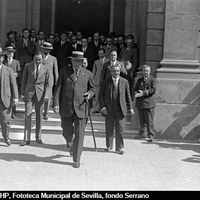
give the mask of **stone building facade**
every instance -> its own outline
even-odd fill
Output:
[[[130,34],[134,34],[139,53],[139,68],[146,63],[152,67],[152,73],[157,79],[157,106],[155,112],[155,122],[156,136],[160,138],[193,139],[200,139],[200,133],[200,62],[199,64],[200,56],[200,0],[66,0],[0,0],[0,45],[3,46],[6,40],[6,31],[13,29],[20,33],[23,27],[34,28],[37,30],[41,29],[48,33],[59,31],[58,24],[68,23],[68,25],[73,24],[80,20],[80,16],[84,16],[84,9],[95,17],[85,18],[91,26],[96,28],[101,27],[102,31]],[[132,129],[138,129],[138,120],[137,113],[132,118]],[[136,79],[141,75],[139,70]],[[99,20],[98,26],[94,20]],[[71,27],[77,29],[81,27]],[[81,21],[83,25],[85,21]],[[97,7],[95,11],[94,7]]]

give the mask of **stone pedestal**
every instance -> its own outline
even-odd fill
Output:
[[[167,139],[200,139],[200,72],[199,67],[200,65],[198,55],[198,46],[199,12],[200,2],[197,0],[184,0],[182,1],[166,0],[165,24],[164,41],[164,55],[160,64],[161,68],[157,70],[157,92],[156,96],[157,102],[157,106],[155,112],[155,123],[156,137]]]

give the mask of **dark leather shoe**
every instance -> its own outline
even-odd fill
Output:
[[[26,145],[30,145],[30,141],[28,141],[27,140]]]
[[[154,137],[153,136],[149,136],[151,137],[147,138],[147,142],[153,142]]]
[[[43,117],[44,120],[48,120],[48,116],[47,115]]]
[[[6,143],[8,147],[9,145],[10,147],[11,143],[10,139],[5,139],[5,143]]]
[[[111,147],[107,147],[104,151],[108,152],[112,150],[112,148]]]
[[[36,141],[38,144],[42,144],[42,140],[40,139],[36,139]]]
[[[20,144],[20,146],[24,146],[28,143],[25,141],[24,141]]]
[[[79,168],[80,166],[80,162],[74,162],[73,167],[75,168]]]
[[[68,142],[67,140],[67,149],[71,148],[73,144],[73,142]]]
[[[124,153],[124,150],[123,149],[120,149],[116,150],[117,153],[121,155],[125,154]]]
[[[16,119],[18,118],[14,115],[12,115],[11,117],[12,119]]]

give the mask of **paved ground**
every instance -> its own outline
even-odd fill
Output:
[[[123,156],[112,152],[107,153],[103,151],[105,144],[105,139],[101,137],[96,138],[98,150],[95,152],[92,136],[86,134],[84,144],[84,151],[81,158],[81,167],[77,169],[72,167],[72,158],[66,150],[65,142],[60,134],[46,134],[42,135],[44,144],[38,145],[33,141],[30,146],[19,147],[23,135],[12,135],[13,143],[9,148],[5,146],[3,139],[0,139],[0,190],[66,190],[104,190],[110,190],[114,191],[123,190],[177,190],[200,190],[200,144],[198,141],[194,142],[180,141],[168,141],[158,140],[151,144],[148,143],[144,140],[135,140],[130,137],[125,140],[125,153]]]

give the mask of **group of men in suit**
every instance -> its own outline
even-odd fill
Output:
[[[117,153],[124,154],[124,145],[123,136],[127,113],[134,114],[132,103],[132,97],[134,96],[139,113],[141,129],[137,138],[140,139],[144,137],[144,130],[147,126],[148,140],[146,141],[152,142],[155,134],[153,124],[153,119],[155,104],[156,81],[150,74],[150,66],[146,65],[143,66],[143,77],[139,79],[132,91],[130,88],[132,79],[137,67],[132,64],[136,61],[131,60],[135,54],[132,46],[133,42],[131,37],[127,42],[127,46],[122,48],[118,61],[118,49],[112,43],[108,36],[106,45],[99,44],[99,34],[95,32],[93,41],[89,46],[87,39],[82,37],[79,45],[75,36],[71,46],[70,46],[65,33],[61,34],[61,41],[53,46],[51,43],[42,41],[39,45],[38,51],[33,56],[34,48],[33,42],[28,36],[27,29],[23,29],[24,36],[17,46],[18,50],[16,50],[11,47],[7,47],[7,57],[14,57],[9,55],[9,52],[16,52],[16,56],[23,65],[23,71],[18,67],[19,62],[16,63],[15,75],[12,70],[7,70],[6,74],[10,77],[10,98],[9,102],[15,102],[6,106],[3,99],[3,88],[4,82],[1,81],[0,117],[2,128],[2,133],[7,145],[11,144],[9,137],[9,116],[5,115],[13,104],[14,106],[17,102],[18,96],[15,77],[19,71],[24,73],[20,76],[21,88],[20,86],[21,97],[25,103],[25,121],[24,138],[21,146],[29,145],[31,140],[31,123],[33,104],[35,105],[36,117],[36,142],[41,144],[42,140],[41,136],[43,107],[45,107],[43,119],[48,119],[48,109],[53,95],[53,104],[54,112],[59,113],[61,117],[61,126],[63,130],[63,135],[66,140],[68,147],[73,158],[75,168],[80,168],[80,159],[83,147],[84,131],[90,109],[85,109],[89,105],[88,101],[95,97],[93,111],[100,112],[105,116],[106,136],[106,151],[111,151],[113,147],[113,141],[114,129],[116,136],[116,142],[115,149]],[[88,66],[86,70],[83,66],[83,60],[87,58]],[[0,62],[1,75],[4,70],[4,66]],[[7,66],[11,67],[9,58],[5,63]],[[4,56],[4,52],[0,52],[0,59]],[[50,55],[53,50],[55,57]],[[131,75],[127,81],[127,76]]]

